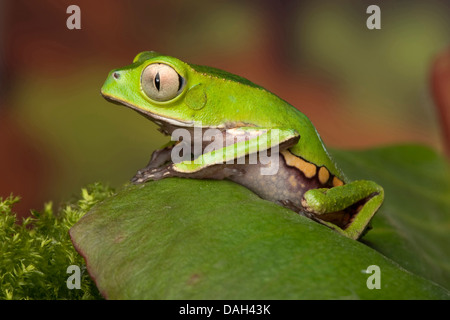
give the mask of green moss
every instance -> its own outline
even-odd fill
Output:
[[[13,205],[19,201],[19,197],[11,196],[5,199],[0,198],[0,299],[100,299],[101,297],[94,283],[87,273],[84,259],[75,251],[67,231],[95,204],[111,195],[113,190],[100,184],[92,184],[82,190],[80,198],[63,206],[55,212],[51,203],[46,204],[41,212],[32,211],[32,216],[24,219],[20,225],[13,210]],[[67,272],[67,268],[71,265],[76,265],[80,267],[81,273],[81,289],[67,289],[67,280],[72,274]]]

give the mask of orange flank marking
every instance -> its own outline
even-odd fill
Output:
[[[342,186],[344,184],[343,181],[336,177],[334,177],[333,180],[333,185],[334,187],[338,186]]]
[[[328,170],[324,167],[321,167],[319,170],[318,177],[321,184],[326,184],[329,179],[330,175]]]
[[[287,165],[290,166],[295,167],[304,173],[304,174],[307,178],[311,178],[315,176],[316,174],[317,169],[315,165],[307,162],[300,158],[294,155],[288,151],[284,150],[282,153],[285,159]]]

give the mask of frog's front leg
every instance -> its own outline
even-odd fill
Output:
[[[314,214],[322,223],[342,234],[353,239],[357,239],[361,236],[368,226],[370,221],[383,202],[384,194],[383,188],[374,182],[370,181],[361,180],[354,181],[344,185],[331,188],[326,188],[312,189],[306,192],[303,197],[302,202],[303,209],[310,213]]]
[[[167,144],[160,149],[155,150],[152,154],[151,158],[146,168],[156,168],[171,162],[171,153],[173,148],[175,144],[172,140],[171,142]]]
[[[231,176],[234,176],[242,174],[241,169],[226,165],[221,165],[209,166],[201,169],[194,172],[181,172],[176,169],[176,165],[174,163],[170,163],[160,167],[154,168],[146,168],[141,170],[132,178],[131,182],[135,184],[143,183],[148,181],[153,180],[153,181],[171,177],[178,177],[198,179],[213,179],[222,180],[227,178]]]
[[[138,170],[136,174],[131,181],[135,183],[140,183],[152,179],[144,179],[144,177],[151,175],[151,172],[162,171],[164,167],[171,163],[171,152],[176,142],[172,141],[165,145],[160,149],[158,149],[153,152],[149,162],[145,168]]]
[[[241,175],[243,168],[239,163],[238,159],[247,159],[242,162],[245,163],[250,155],[259,153],[265,151],[270,153],[275,147],[282,150],[298,142],[299,136],[294,130],[252,128],[242,127],[240,128],[235,128],[224,131],[222,137],[222,148],[211,149],[192,160],[187,160],[179,162],[167,162],[166,156],[171,154],[172,150],[167,148],[159,150],[152,157],[152,159],[147,167],[139,171],[132,180],[133,183],[141,183],[151,180],[157,180],[170,177],[184,177],[198,179],[224,179],[232,176]],[[234,140],[239,137],[238,141]]]

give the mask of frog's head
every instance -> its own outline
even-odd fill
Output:
[[[200,111],[206,103],[206,95],[204,87],[195,77],[190,76],[192,70],[189,65],[173,57],[162,55],[152,51],[138,53],[131,65],[111,71],[101,90],[103,97],[110,101],[127,106],[139,112],[161,126],[164,132],[169,133],[173,127],[191,127],[202,118]]]

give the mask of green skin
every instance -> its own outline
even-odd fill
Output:
[[[187,128],[191,131],[201,123],[201,129],[218,128],[223,134],[223,139],[234,136],[239,132],[248,138],[247,144],[237,143],[222,148],[226,158],[216,152],[204,152],[194,155],[194,159],[172,163],[170,155],[177,143],[170,143],[154,152],[148,166],[138,172],[132,181],[138,183],[175,176],[202,179],[228,179],[244,185],[265,199],[276,202],[335,230],[341,234],[357,240],[368,227],[371,219],[383,202],[384,193],[382,187],[371,181],[348,181],[332,160],[315,128],[306,116],[288,103],[261,87],[241,77],[214,68],[188,64],[170,56],[161,55],[155,52],[143,52],[136,56],[132,65],[111,71],[101,90],[102,95],[108,100],[131,108],[158,124],[163,133],[170,134],[177,128]],[[226,160],[247,157],[253,152],[251,146],[264,150],[281,151],[277,156],[281,166],[275,176],[262,176],[257,169],[265,166],[261,163],[255,164],[229,164]],[[315,169],[313,174],[308,175],[304,166],[292,163],[297,159]],[[275,128],[279,134],[279,140],[270,138]],[[164,70],[148,71],[155,66],[165,66]],[[328,172],[327,176],[319,178],[319,170]],[[153,75],[148,77],[144,73]]]

